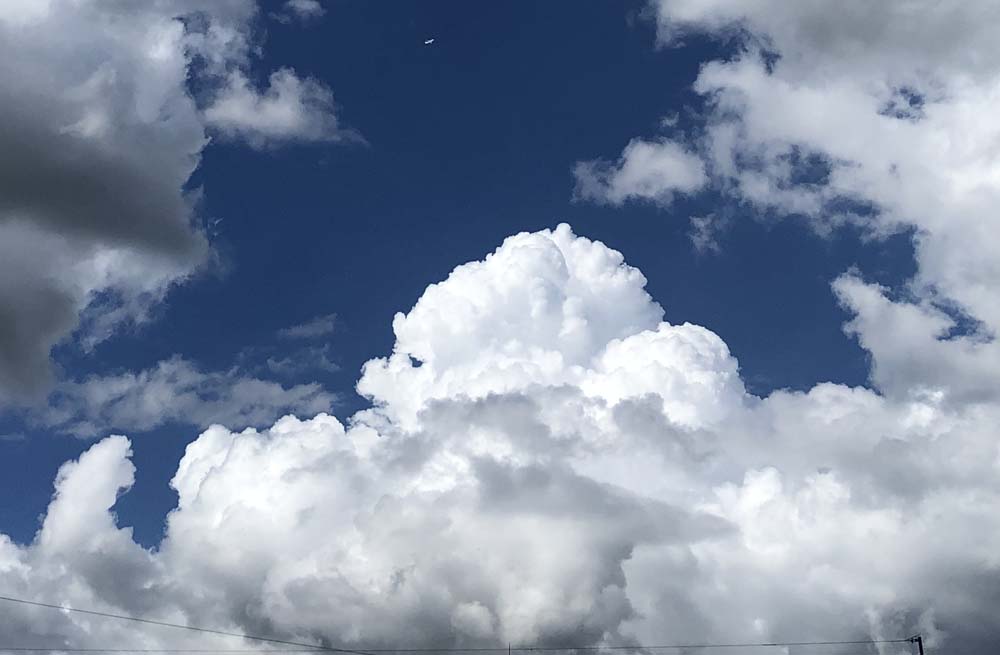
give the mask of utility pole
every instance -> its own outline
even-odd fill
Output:
[[[924,655],[924,649],[923,644],[922,635],[918,634],[909,639],[910,643],[914,643],[917,645],[918,651],[917,655]]]

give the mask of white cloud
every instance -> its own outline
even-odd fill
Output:
[[[279,330],[278,336],[287,339],[313,339],[328,336],[332,334],[336,327],[337,314],[328,314],[314,317],[308,321]]]
[[[315,371],[333,372],[339,370],[339,366],[331,357],[331,348],[329,343],[317,346],[307,346],[273,355],[265,359],[265,366],[273,373],[287,377],[296,376],[306,372]]]
[[[712,214],[704,216],[692,216],[689,220],[691,227],[688,234],[692,244],[699,253],[713,252],[717,253],[721,250],[718,241],[719,233],[723,231],[728,224],[729,220]]]
[[[277,383],[247,375],[235,369],[222,372],[205,372],[189,361],[175,357],[143,371],[103,376],[91,376],[81,381],[64,381],[58,385],[46,408],[37,412],[33,420],[42,426],[80,437],[94,437],[113,431],[146,431],[172,421],[206,427],[214,422],[240,427],[266,425],[288,412],[311,414],[330,410],[336,398],[317,384],[301,384],[286,388]]]
[[[445,284],[431,285],[409,314],[397,313],[392,324],[398,339],[391,357],[367,362],[358,390],[382,404],[393,420],[407,427],[415,425],[417,411],[430,399],[451,397],[456,394],[478,397],[523,389],[534,383],[558,384],[579,382],[589,361],[612,339],[619,339],[658,326],[663,310],[651,300],[643,288],[645,279],[638,270],[624,265],[621,254],[577,237],[564,224],[552,233],[521,234],[508,238],[502,247],[482,261],[456,267]]]
[[[34,543],[21,546],[0,538],[0,585],[11,594],[217,627],[348,646],[469,646],[512,643],[644,643],[888,637],[923,631],[931,645],[974,654],[991,652],[997,638],[992,601],[1000,591],[999,453],[993,427],[1000,416],[999,403],[951,404],[931,392],[891,394],[833,384],[758,398],[744,392],[736,363],[720,338],[702,327],[662,323],[662,309],[644,292],[645,279],[616,252],[561,228],[513,236],[483,261],[460,266],[394,320],[394,355],[368,362],[357,387],[376,402],[344,425],[326,414],[304,421],[288,416],[262,432],[211,427],[189,445],[172,482],[179,495],[162,543],[152,552],[137,547],[109,512],[117,493],[134,479],[125,438],[106,439],[59,474],[54,502]],[[121,645],[200,647],[223,644],[72,615],[11,608],[0,630],[5,643],[29,643],[40,636],[78,647]],[[893,655],[909,651],[904,644],[881,651]]]
[[[703,188],[708,181],[704,165],[697,154],[687,149],[683,144],[667,139],[654,142],[634,139],[626,146],[617,162],[598,160],[577,163],[574,169],[576,183],[575,196],[580,199],[616,205],[620,205],[629,200],[647,200],[663,205],[670,205],[675,194],[691,194]]]
[[[272,17],[282,23],[288,24],[294,20],[305,22],[313,21],[325,15],[326,11],[322,5],[318,0],[287,0],[282,7],[282,11],[278,13],[273,13]]]
[[[661,41],[671,42],[692,31],[733,34],[739,25],[781,58],[768,63],[758,49],[704,67],[695,86],[716,108],[696,152],[674,142],[632,141],[617,164],[585,164],[579,194],[614,204],[638,198],[663,203],[711,184],[760,208],[803,215],[825,229],[847,219],[868,226],[875,236],[907,225],[915,228],[919,273],[906,290],[882,289],[848,273],[833,284],[838,297],[855,315],[847,328],[872,355],[874,390],[831,384],[758,398],[746,393],[725,342],[704,327],[663,323],[663,310],[645,293],[643,276],[607,247],[575,236],[569,229],[513,236],[483,261],[463,265],[394,319],[394,352],[367,363],[357,389],[375,402],[344,425],[325,414],[303,421],[288,416],[262,432],[211,427],[190,444],[172,482],[180,498],[158,550],[141,549],[111,513],[117,494],[133,482],[127,439],[112,436],[60,471],[52,504],[35,542],[21,546],[0,535],[0,587],[22,596],[240,630],[346,645],[477,645],[515,642],[588,643],[750,641],[925,633],[931,646],[973,654],[994,652],[998,637],[993,607],[1000,592],[1000,450],[996,444],[998,293],[994,100],[998,86],[994,5],[973,2],[943,10],[938,3],[797,3],[676,0],[658,5]],[[0,630],[5,644],[44,638],[78,647],[221,645],[223,639],[182,636],[56,613],[11,608]],[[176,394],[130,393],[84,403],[123,423],[157,415],[199,392]],[[77,138],[95,138],[109,125],[98,110],[61,123]],[[976,332],[953,335],[955,316],[963,312],[982,323]],[[26,26],[43,14],[12,4],[6,15]],[[241,425],[248,410],[238,402],[214,407]],[[24,232],[58,256],[60,245],[37,236],[41,219]],[[872,214],[841,210],[845,200],[874,207]],[[921,107],[901,112],[898,103],[916,93]],[[86,95],[107,82],[100,75],[78,92]],[[88,261],[96,277],[117,269]],[[219,33],[211,43],[240,43]],[[882,654],[908,652],[905,643]]]
[[[803,216],[822,234],[850,222],[875,239],[902,230],[911,230],[918,272],[903,290],[864,286],[864,270],[834,284],[840,300],[857,315],[848,328],[873,355],[873,380],[885,393],[909,392],[918,385],[955,402],[974,402],[991,396],[1000,379],[1000,348],[994,338],[1000,328],[1000,306],[994,301],[1000,288],[1000,231],[995,207],[1000,203],[1000,168],[997,147],[1000,125],[993,108],[1000,93],[1000,47],[992,32],[1000,11],[992,1],[945,5],[932,1],[865,3],[843,3],[712,0],[653,1],[661,45],[678,45],[690,33],[737,40],[743,46],[732,58],[704,64],[693,87],[707,102],[708,116],[694,144],[714,188],[762,214]],[[624,157],[603,176],[590,174],[589,164],[581,164],[583,196],[618,204],[630,197],[655,197],[661,187],[669,190],[677,175],[653,158]],[[616,184],[626,171],[643,185]],[[695,244],[712,244],[696,223]],[[635,185],[652,191],[629,194]]]
[[[230,74],[227,84],[204,111],[209,125],[224,136],[244,139],[253,146],[260,148],[279,143],[294,141],[314,142],[352,140],[361,139],[356,132],[341,127],[336,116],[332,92],[324,85],[316,80],[299,78],[291,69],[283,68],[271,74],[267,88],[261,92],[252,86],[243,72],[237,70]]]
[[[956,402],[993,402],[1000,398],[1000,389],[997,385],[1000,368],[1000,344],[992,336],[975,331],[963,334],[950,334],[958,326],[954,318],[927,299],[914,302],[894,301],[887,298],[888,290],[878,285],[865,283],[856,275],[845,275],[835,280],[834,289],[843,305],[855,315],[845,327],[873,357],[872,379],[886,394],[903,395],[917,388],[934,393]]]
[[[209,3],[187,0],[135,3],[53,0],[46,2],[4,2],[0,8],[0,382],[0,402],[43,396],[54,380],[49,365],[50,348],[74,334],[86,348],[112,334],[122,324],[142,322],[169,291],[211,260],[210,246],[197,220],[196,197],[183,191],[207,143],[205,114],[188,87],[189,74],[208,98],[241,92],[265,114],[229,133],[272,144],[287,139],[328,139],[337,123],[326,87],[281,68],[263,95],[237,82],[246,78],[254,51],[251,34],[258,6],[251,0],[221,0]]]
[[[997,206],[1000,202],[996,144],[1000,126],[993,111],[1000,83],[995,29],[1000,8],[989,2],[784,3],[767,1],[664,0],[655,2],[661,44],[676,45],[691,33],[743,40],[744,48],[731,59],[704,64],[693,88],[708,101],[709,117],[697,142],[714,187],[762,212],[802,216],[823,233],[849,221],[877,238],[904,228],[913,231],[917,273],[904,288],[890,289],[864,282],[863,272],[847,272],[832,283],[838,299],[854,316],[845,328],[872,356],[871,378],[879,393],[821,384],[806,394],[777,393],[757,404],[727,442],[727,449],[746,469],[745,478],[716,488],[716,499],[702,506],[738,525],[749,557],[734,566],[728,546],[698,548],[700,567],[712,559],[728,579],[741,581],[717,607],[721,614],[756,601],[766,607],[798,592],[780,583],[788,573],[813,590],[782,615],[758,617],[769,632],[781,624],[805,626],[824,608],[839,621],[847,616],[830,594],[875,608],[873,632],[900,631],[906,623],[971,652],[987,652],[996,635],[982,611],[998,588],[996,558],[979,549],[996,540],[997,527],[984,513],[996,500],[1000,452],[987,436],[1000,409],[996,392],[1000,378],[1000,328]],[[736,456],[738,433],[745,434],[759,451]],[[915,546],[947,532],[949,545]],[[967,593],[934,598],[939,589],[960,587]]]
[[[994,144],[1000,131],[1000,121],[990,119],[1000,83],[996,41],[988,29],[1000,16],[995,4],[974,2],[948,8],[936,3],[849,3],[835,8],[813,3],[799,3],[792,9],[769,2],[751,4],[681,2],[660,4],[661,37],[673,39],[678,30],[714,30],[718,25],[735,21],[763,39],[780,57],[768,67],[753,48],[730,62],[714,62],[704,67],[695,86],[716,107],[716,119],[706,128],[705,149],[712,154],[712,169],[736,195],[761,207],[804,215],[820,227],[850,220],[877,235],[913,227],[918,272],[903,295],[913,301],[891,301],[887,290],[863,285],[857,276],[836,283],[839,296],[857,315],[850,329],[874,355],[873,379],[889,393],[919,385],[964,402],[993,396],[999,348],[993,338],[1000,324],[995,298],[1000,282],[996,254],[1000,249],[995,208],[1000,199],[1000,176]],[[951,320],[940,308],[970,317],[974,334],[949,339]],[[809,182],[796,181],[803,155],[811,155],[826,171]],[[843,210],[844,200],[872,211]],[[756,167],[737,163],[750,160],[760,162]]]

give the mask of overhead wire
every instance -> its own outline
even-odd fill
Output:
[[[349,649],[330,647],[241,633],[230,632],[176,623],[155,620],[106,612],[69,607],[0,595],[0,601],[4,601],[21,604],[109,618],[165,627],[180,629],[224,636],[235,637],[254,641],[301,647],[305,649],[354,655],[371,655],[364,651]]]
[[[110,653],[187,654],[222,654],[293,653],[322,652],[322,647],[312,648],[225,649],[221,648],[99,648],[49,647],[0,647],[0,653],[47,653],[54,652],[77,653]],[[670,647],[678,649],[704,649],[734,647],[739,644],[677,644]],[[476,652],[478,650],[446,647],[438,649],[413,649],[403,652],[425,652],[431,650],[444,653]],[[792,647],[796,644],[755,643],[742,645],[747,648],[764,647]],[[905,643],[909,640],[891,640],[887,641],[862,642],[870,645],[890,643]],[[872,655],[872,651],[846,653],[838,651],[836,655]],[[854,642],[826,642],[817,645],[849,645]],[[527,647],[512,647],[508,652],[522,652],[531,649]],[[588,647],[565,647],[565,650],[594,650]],[[493,651],[508,651],[508,648],[496,647]],[[647,646],[634,646],[635,650],[644,650]],[[375,649],[367,651],[375,653],[387,651]]]
[[[887,639],[723,643],[598,646],[537,646],[473,647],[355,649],[325,646],[242,633],[232,632],[113,613],[65,606],[0,595],[1,601],[140,623],[275,644],[298,648],[252,649],[159,649],[36,647],[0,647],[0,652],[135,653],[199,653],[330,652],[353,655],[443,653],[561,652],[644,651],[701,649],[760,648],[859,645],[913,643],[917,637]]]

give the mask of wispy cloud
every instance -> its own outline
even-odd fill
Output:
[[[300,339],[304,340],[317,338],[331,335],[335,331],[337,318],[336,314],[332,314],[321,315],[303,323],[284,328],[278,331],[278,336],[284,339]]]
[[[288,24],[295,22],[308,23],[317,20],[326,14],[326,10],[318,0],[287,0],[282,6],[281,10],[270,14],[271,17],[281,23]]]
[[[226,371],[205,371],[189,360],[174,356],[142,371],[88,377],[82,380],[62,382],[50,397],[48,406],[29,415],[29,420],[40,426],[80,437],[93,437],[115,432],[142,432],[172,422],[205,427],[215,422],[246,427],[266,425],[285,413],[293,412],[309,414],[331,410],[337,397],[316,383],[287,386],[233,369]]]

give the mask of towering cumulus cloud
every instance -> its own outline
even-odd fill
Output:
[[[210,248],[194,214],[194,198],[185,188],[211,133],[242,138],[255,145],[308,140],[338,140],[340,132],[329,89],[286,68],[274,72],[267,89],[259,90],[246,81],[254,47],[250,37],[257,10],[254,0],[166,0],[131,2],[96,0],[19,0],[0,2],[0,403],[43,395],[52,383],[48,357],[51,347],[76,331],[83,347],[93,346],[124,322],[140,322],[166,292],[207,260]],[[188,88],[192,78],[201,90],[197,99]]]
[[[171,482],[180,497],[158,549],[145,551],[114,521],[113,503],[134,480],[127,439],[110,436],[61,470],[44,525],[31,545],[0,541],[0,588],[21,597],[342,646],[464,646],[531,643],[611,644],[889,637],[922,632],[930,644],[985,654],[1000,636],[993,612],[1000,589],[1000,481],[995,434],[1000,406],[991,402],[956,404],[923,387],[902,395],[824,383],[805,393],[776,392],[763,400],[744,391],[736,362],[719,336],[699,326],[663,322],[663,310],[644,292],[645,279],[613,249],[573,234],[565,224],[552,231],[515,235],[482,261],[461,265],[393,321],[397,341],[390,356],[369,361],[357,386],[373,403],[344,425],[333,417],[283,418],[268,430],[236,433],[214,425],[190,444]],[[240,646],[236,642],[32,609],[11,608],[0,630],[4,643],[105,647]],[[905,644],[882,648],[883,653],[906,652]]]

